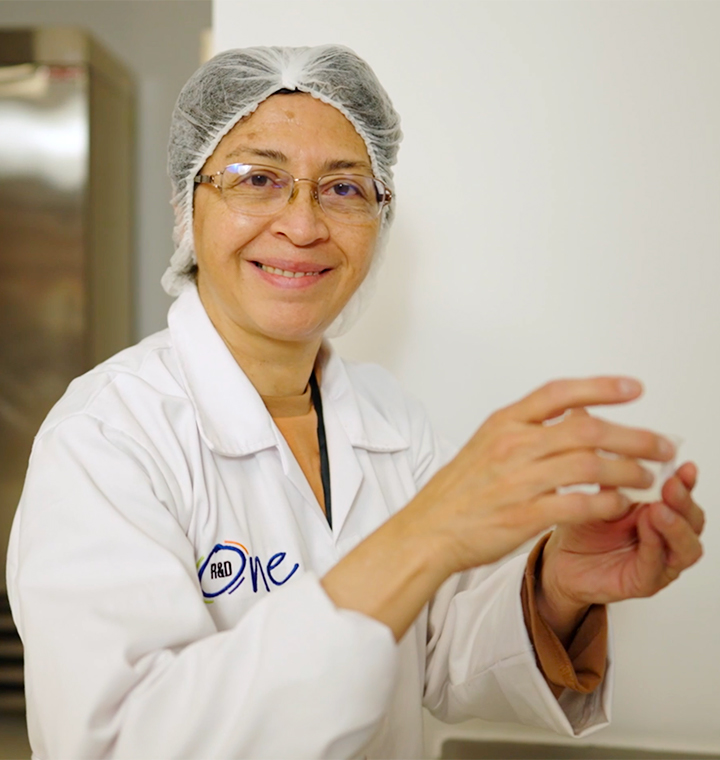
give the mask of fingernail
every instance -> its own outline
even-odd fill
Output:
[[[631,378],[624,378],[619,381],[618,386],[620,393],[625,396],[636,396],[642,389],[642,385],[637,381]]]
[[[661,512],[661,519],[664,523],[668,524],[672,524],[676,519],[676,515],[674,511],[667,506],[663,505]]]
[[[653,473],[643,467],[643,482],[648,486],[652,485],[654,481],[654,477]]]

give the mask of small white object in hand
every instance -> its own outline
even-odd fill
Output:
[[[617,489],[624,494],[633,502],[649,503],[663,500],[661,493],[664,483],[675,473],[678,451],[684,439],[676,435],[664,435],[675,445],[675,457],[671,460],[667,462],[663,462],[644,460],[640,460],[641,464],[654,475],[654,480],[652,485],[645,489],[637,489],[625,487]]]

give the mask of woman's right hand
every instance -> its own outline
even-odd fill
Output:
[[[408,528],[440,545],[433,556],[443,557],[448,564],[443,571],[448,574],[497,561],[534,536],[556,524],[618,519],[629,509],[630,501],[616,489],[622,487],[647,488],[653,477],[636,459],[667,461],[674,457],[673,445],[658,434],[605,421],[588,414],[584,407],[623,403],[636,399],[642,392],[642,386],[634,379],[615,377],[552,381],[515,403],[496,412],[479,429],[450,463],[440,470],[397,517],[408,521]],[[596,494],[582,492],[558,493],[557,489],[578,484],[600,484]],[[566,413],[564,417],[553,424],[546,424]]]

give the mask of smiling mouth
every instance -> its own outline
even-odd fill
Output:
[[[285,277],[290,278],[310,277],[317,276],[325,272],[329,271],[329,269],[324,269],[317,271],[308,272],[284,270],[282,269],[262,264],[259,262],[253,262],[257,267],[268,273]]]

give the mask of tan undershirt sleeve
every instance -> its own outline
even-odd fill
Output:
[[[599,685],[605,675],[608,631],[606,606],[593,604],[575,632],[567,651],[550,627],[540,615],[535,601],[536,571],[545,545],[551,534],[547,534],[536,545],[528,558],[521,595],[525,624],[535,651],[537,663],[555,696],[559,697],[565,688],[582,693],[590,693]]]

